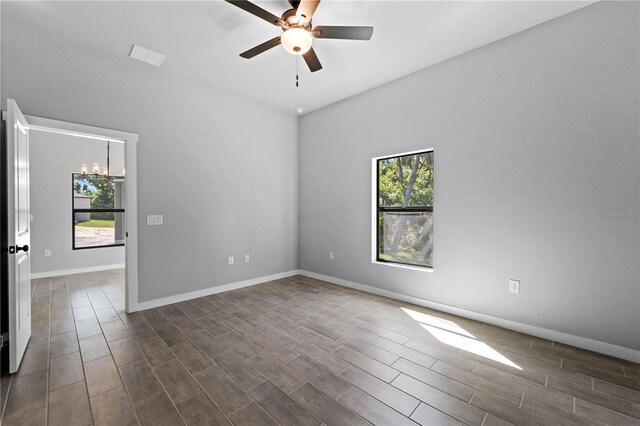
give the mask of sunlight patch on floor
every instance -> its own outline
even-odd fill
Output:
[[[421,324],[425,329],[441,342],[446,344],[466,351],[520,370],[523,369],[485,343],[478,340],[474,339],[424,324]]]
[[[440,342],[503,364],[516,369],[521,370],[523,369],[485,343],[478,340],[471,334],[453,322],[413,310],[405,308],[401,308],[405,313],[418,322],[427,331]]]
[[[468,337],[475,338],[472,334],[468,332],[453,322],[413,310],[405,308],[401,308],[403,311],[414,319],[422,324],[426,324],[445,330],[466,336]]]

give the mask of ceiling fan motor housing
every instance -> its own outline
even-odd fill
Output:
[[[310,31],[312,27],[312,23],[310,19],[308,22],[304,19],[301,23],[296,16],[296,8],[287,10],[283,13],[281,19],[286,23],[288,27],[299,27],[305,30]],[[286,31],[287,27],[282,27],[283,31]]]

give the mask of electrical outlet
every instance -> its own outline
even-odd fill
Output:
[[[329,260],[334,260],[334,252],[330,251],[329,254]]]
[[[44,252],[44,257],[50,257],[52,253],[51,250],[52,249],[45,249]]]
[[[229,265],[234,265],[234,257],[232,256],[230,256],[228,260]]]
[[[512,293],[519,294],[520,290],[520,281],[518,280],[509,279],[509,292]]]
[[[148,215],[147,218],[147,225],[151,226],[152,225],[163,225],[163,215]]]
[[[250,262],[250,255],[248,254],[246,254],[244,260],[245,258],[245,262],[248,262],[246,263]]]

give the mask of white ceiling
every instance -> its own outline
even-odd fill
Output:
[[[47,2],[2,2],[2,19],[12,20],[47,32],[52,37],[113,58],[114,62],[131,60],[128,55],[134,43],[168,56],[162,66],[168,73],[198,80],[281,110],[294,113],[295,107],[302,106],[306,113],[508,36],[590,4],[595,1],[353,1],[323,0],[313,19],[315,25],[372,25],[375,29],[372,41],[314,40],[314,47],[324,67],[321,71],[311,74],[301,59],[300,64],[300,88],[295,87],[296,59],[278,47],[247,61],[238,54],[279,34],[281,30],[223,1],[175,2],[159,1],[99,2],[95,1]],[[278,16],[290,7],[285,0],[267,1],[255,0],[257,4]],[[151,73],[159,71],[154,67],[140,62]]]

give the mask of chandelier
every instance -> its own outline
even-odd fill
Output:
[[[106,167],[103,168],[102,173],[100,173],[100,167],[99,163],[95,162],[93,164],[92,171],[89,173],[88,169],[87,164],[81,164],[81,172],[82,176],[92,175],[95,177],[103,177],[107,179],[111,179],[113,177],[110,172],[110,141],[107,141],[107,146]],[[115,176],[118,177],[124,177],[125,173],[125,170],[123,166],[122,176]]]

